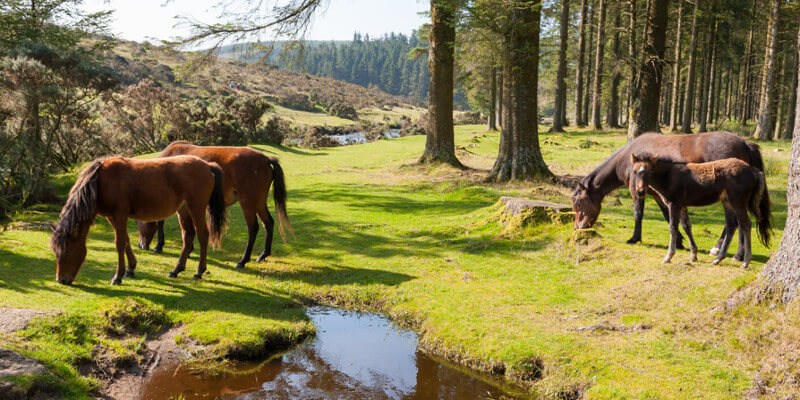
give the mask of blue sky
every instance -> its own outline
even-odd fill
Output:
[[[429,4],[428,0],[329,0],[329,5],[323,13],[317,15],[308,36],[311,40],[347,40],[352,38],[355,31],[368,34],[372,37],[391,32],[409,33],[426,21],[418,12],[427,10]],[[87,11],[114,10],[113,20],[110,25],[111,34],[124,39],[139,41],[156,41],[160,39],[171,39],[188,33],[187,29],[176,25],[176,15],[189,16],[204,22],[214,22],[220,11],[214,8],[221,0],[173,0],[164,5],[165,0],[84,0],[84,7]]]

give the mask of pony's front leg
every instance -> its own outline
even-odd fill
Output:
[[[157,222],[157,243],[153,251],[154,254],[158,254],[162,253],[165,242],[164,226],[165,220],[161,220]]]
[[[692,233],[691,227],[691,223],[688,216],[688,210],[684,209],[680,214],[681,224],[683,229],[686,234],[690,244],[691,254],[690,261],[695,262],[697,261],[697,257],[698,249]]]
[[[185,270],[186,265],[189,255],[193,249],[193,243],[195,235],[195,229],[187,210],[183,209],[178,212],[179,221],[182,231],[182,249],[179,258],[178,263],[174,269],[169,273],[169,277],[173,278],[177,277],[179,273]]]
[[[200,247],[200,253],[198,267],[196,274],[192,278],[196,280],[201,279],[207,268],[206,266],[207,260],[207,250],[209,239],[209,233],[205,218],[205,210],[202,206],[196,209],[191,210],[191,218],[194,223],[194,226],[197,233],[197,236]]]
[[[633,244],[641,242],[642,230],[642,224],[644,205],[644,197],[638,198],[632,191],[632,195],[634,204],[634,221],[635,225],[633,234],[631,238],[627,240],[627,244]]]
[[[732,238],[734,232],[736,228],[735,215],[730,209],[728,205],[724,205],[726,218],[725,225],[726,223],[725,230],[726,234],[718,253],[716,258],[711,263],[715,265],[718,264],[726,257]],[[734,215],[733,221],[726,217],[729,215]]]
[[[115,244],[118,257],[118,263],[116,273],[110,284],[112,285],[117,285],[121,284],[125,271],[125,262],[126,250],[129,246],[129,240],[127,230],[127,217],[119,216],[113,217],[107,217],[107,219],[114,228],[115,234]]]
[[[669,223],[670,219],[669,208],[664,202],[659,194],[653,191],[651,194],[656,203],[659,207],[665,220]],[[683,242],[683,237],[679,231],[677,231],[677,240],[676,249],[685,249]]]
[[[670,241],[668,250],[666,255],[661,264],[665,264],[670,262],[676,251],[677,243],[677,238],[679,234],[678,228],[678,224],[680,216],[681,207],[678,207],[672,204],[668,205]]]
[[[746,269],[752,259],[751,240],[751,222],[745,207],[740,210],[737,210],[736,216],[740,232],[740,237],[744,245],[740,245],[744,252],[741,267]]]
[[[737,226],[735,214],[726,208],[724,208],[725,224],[722,232],[715,246],[709,251],[709,255],[714,256],[718,255],[727,237],[734,234]],[[731,232],[731,227],[734,229]]]

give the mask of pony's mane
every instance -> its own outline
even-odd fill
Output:
[[[96,213],[97,189],[97,183],[103,162],[109,158],[102,158],[94,161],[80,173],[75,183],[69,192],[69,196],[60,214],[60,220],[54,229],[51,237],[50,244],[53,250],[57,252],[61,251],[65,247],[67,239],[73,237],[78,234],[80,228],[88,224],[93,223]]]
[[[618,149],[598,165],[594,170],[584,177],[581,181],[586,187],[590,187],[594,180],[597,176],[599,172],[606,168],[619,154],[630,145],[626,144]]]

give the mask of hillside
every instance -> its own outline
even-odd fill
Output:
[[[368,88],[330,78],[313,76],[282,69],[263,63],[248,63],[227,59],[215,59],[207,66],[196,71],[187,71],[187,64],[196,54],[179,52],[164,46],[156,46],[121,40],[111,55],[111,66],[116,71],[124,85],[130,85],[148,77],[167,90],[180,96],[182,100],[197,99],[207,99],[214,96],[232,96],[253,95],[267,97],[273,106],[269,114],[292,120],[296,125],[313,126],[342,126],[355,123],[350,120],[334,117],[325,113],[325,109],[338,102],[353,105],[365,121],[396,122],[403,116],[416,119],[422,111],[409,100],[386,93],[374,87]],[[314,108],[304,110],[280,105],[283,101],[297,95],[307,96]],[[240,84],[240,89],[228,87],[231,82]]]

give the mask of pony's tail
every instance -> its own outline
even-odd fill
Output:
[[[766,185],[766,181],[765,174],[760,170],[755,172],[758,179],[758,185],[757,189],[751,197],[749,204],[749,209],[756,217],[758,228],[759,237],[762,243],[768,247],[772,235],[771,216],[771,203]]]
[[[226,207],[223,189],[223,172],[217,163],[209,163],[210,168],[214,176],[214,185],[208,206],[210,236],[212,243],[216,246],[220,246],[223,233],[224,233],[226,221]]]
[[[750,165],[756,168],[761,171],[765,170],[764,169],[764,165],[762,157],[760,152],[760,148],[758,144],[747,141],[746,144],[748,155],[750,159]]]
[[[273,194],[276,212],[278,217],[279,227],[279,231],[282,239],[285,243],[286,234],[288,231],[294,238],[294,231],[289,221],[286,209],[286,187],[284,173],[277,159],[276,158],[268,157],[269,163],[273,171]]]

